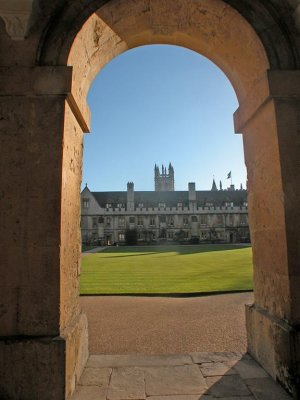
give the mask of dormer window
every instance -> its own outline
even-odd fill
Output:
[[[89,199],[83,199],[83,208],[89,208]]]

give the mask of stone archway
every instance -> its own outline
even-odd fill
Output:
[[[2,292],[3,327],[0,333],[4,339],[0,341],[5,382],[0,393],[9,398],[28,398],[63,399],[72,392],[87,358],[87,325],[78,305],[80,185],[82,156],[82,133],[89,130],[89,110],[85,99],[90,84],[103,65],[122,52],[139,45],[159,43],[175,44],[195,50],[215,62],[228,77],[237,93],[239,108],[235,114],[235,130],[243,134],[248,177],[250,221],[254,258],[255,304],[247,308],[247,325],[249,350],[271,375],[297,396],[299,389],[299,346],[300,300],[298,289],[300,281],[299,261],[300,214],[298,209],[300,168],[298,160],[299,140],[300,59],[297,44],[287,27],[292,18],[287,3],[281,8],[271,4],[269,9],[259,1],[189,0],[183,4],[182,0],[96,0],[70,2],[61,7],[54,3],[44,23],[37,20],[24,44],[15,46],[20,52],[19,67],[11,57],[1,70],[4,126],[13,133],[13,138],[6,135],[3,142],[12,152],[6,156],[10,175],[16,179],[12,187],[9,177],[3,182],[15,213],[7,213],[3,230],[10,224],[20,244],[13,235],[7,240],[3,255],[8,269],[4,276],[6,283]],[[2,34],[5,49],[14,48],[9,39]],[[21,354],[23,359],[18,372],[15,368],[15,361]],[[30,175],[22,175],[19,169],[23,164]],[[284,23],[277,23],[277,15],[285,15]],[[33,385],[38,370],[39,381]],[[51,393],[48,389],[52,384],[56,387]],[[23,364],[32,365],[26,371]],[[9,157],[14,154],[13,163]]]

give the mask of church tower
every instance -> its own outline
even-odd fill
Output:
[[[155,189],[155,191],[174,191],[174,169],[170,162],[169,164],[168,171],[167,173],[167,168],[162,165],[162,169],[161,174],[159,168],[155,163],[154,171]]]

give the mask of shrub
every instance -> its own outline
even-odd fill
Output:
[[[125,232],[125,239],[126,245],[132,246],[137,244],[137,230],[135,229],[127,229]]]
[[[199,237],[192,237],[190,240],[190,244],[196,244],[194,245],[199,244],[200,240],[199,241]]]

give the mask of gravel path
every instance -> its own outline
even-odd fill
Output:
[[[91,354],[169,354],[193,352],[235,351],[242,352],[246,351],[246,337],[244,304],[253,302],[253,293],[243,293],[187,298],[125,297],[111,296],[105,297],[97,296],[81,297],[80,302],[89,322],[89,346]]]

